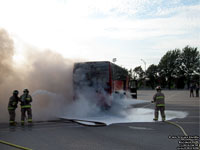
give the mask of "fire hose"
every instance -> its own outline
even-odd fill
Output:
[[[165,120],[164,122],[175,126],[179,128],[182,132],[184,135],[184,136],[188,136],[188,135],[183,128],[184,127],[182,127],[178,124],[174,122]],[[152,104],[152,102],[142,107],[143,108],[144,108]],[[200,150],[200,145],[197,141],[196,143],[196,145],[197,143]],[[190,141],[193,141],[191,138]]]
[[[1,140],[0,139],[0,143],[8,145],[12,147],[13,147],[24,150],[32,150],[32,149],[21,146],[11,143]]]
[[[183,131],[184,136],[188,136],[188,135],[183,128],[184,127],[182,127],[178,124],[174,122],[168,121],[163,121],[169,124],[173,125],[179,128],[180,130],[181,128],[182,133]],[[200,145],[197,140],[196,142],[195,140],[195,144],[198,144],[198,148],[200,149]],[[192,141],[194,140],[190,139],[188,140]]]

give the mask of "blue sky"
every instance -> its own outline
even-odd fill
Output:
[[[93,61],[112,61],[112,58],[117,58],[117,64],[128,68],[133,68],[141,65],[144,69],[144,64],[141,59],[145,60],[148,66],[152,64],[158,64],[161,57],[169,50],[177,48],[181,49],[187,45],[200,48],[200,0],[17,0],[0,0],[0,27],[8,31],[15,41],[16,58],[22,59],[23,52],[28,50],[25,44],[34,46],[42,50],[47,49],[51,49],[61,54],[67,58],[75,58]]]

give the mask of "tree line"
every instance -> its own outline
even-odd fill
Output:
[[[191,84],[199,84],[200,78],[200,54],[197,47],[195,47],[185,46],[182,50],[178,49],[171,50],[167,51],[165,55],[161,58],[158,65],[152,64],[148,67],[146,71],[143,70],[141,66],[138,66],[133,69],[131,69],[128,71],[131,78],[137,80],[138,82],[138,88],[150,88],[154,89],[157,85],[159,85],[163,88],[174,89],[180,89],[189,88]]]

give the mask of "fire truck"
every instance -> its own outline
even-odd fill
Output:
[[[108,107],[110,107],[112,103],[113,96],[111,95],[116,94],[114,95],[118,94],[121,96],[126,96],[127,92],[134,91],[135,93],[135,90],[131,90],[130,88],[136,88],[136,83],[134,80],[130,80],[127,70],[115,64],[108,61],[98,61],[94,62],[84,62],[76,63],[74,64],[73,75],[73,83],[74,95],[74,99],[76,99],[80,98],[80,94],[85,96],[89,95],[89,98],[91,98],[91,95],[96,95],[101,106]],[[137,97],[137,89],[135,94],[134,92],[132,97]]]

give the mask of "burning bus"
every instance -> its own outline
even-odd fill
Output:
[[[112,95],[115,94],[120,94],[121,96],[126,95],[127,91],[130,91],[130,84],[135,84],[132,80],[130,83],[130,79],[128,75],[128,71],[125,69],[119,66],[108,61],[98,61],[96,62],[86,62],[76,63],[74,64],[73,75],[74,96],[75,99],[78,99],[80,95],[83,95],[87,97],[87,98],[91,98],[91,95],[94,96],[98,99],[98,103],[102,106],[106,107],[110,107],[111,105],[112,99]],[[89,97],[86,96],[90,95]]]

